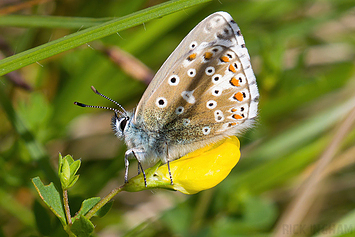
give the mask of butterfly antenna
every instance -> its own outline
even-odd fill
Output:
[[[117,102],[110,98],[102,94],[96,90],[97,89],[93,87],[95,86],[91,86],[91,88],[94,92],[95,93],[112,102],[118,106],[118,107],[122,109],[125,115],[127,115],[127,111]]]
[[[82,107],[96,108],[109,110],[113,111],[117,114],[118,113],[124,115],[125,115],[125,114],[117,109],[109,107],[101,106],[97,106],[89,105],[78,102],[74,102],[74,104],[79,106]]]

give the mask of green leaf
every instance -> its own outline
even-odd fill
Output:
[[[68,189],[75,185],[75,184],[79,178],[79,175],[74,175],[76,176],[71,177],[70,181],[67,187],[67,189]]]
[[[63,206],[60,195],[56,188],[54,186],[52,182],[48,185],[44,185],[40,179],[39,177],[36,177],[32,179],[32,183],[33,183],[38,193],[42,199],[45,203],[50,209],[59,219],[63,225],[63,227],[67,225]]]
[[[79,160],[75,160],[77,161],[72,161],[74,162],[70,163],[70,176],[74,176],[80,167],[81,165],[81,161]]]
[[[92,233],[94,229],[94,226],[91,221],[86,218],[86,217],[81,215],[73,224],[70,229],[77,237],[84,237],[91,236]]]
[[[58,172],[61,183],[63,190],[66,190],[72,187],[77,181],[79,177],[79,175],[75,175],[79,168],[80,168],[81,162],[80,160],[73,161],[75,160],[70,155],[66,155],[63,159],[61,155],[59,155],[59,167]]]
[[[75,160],[71,157],[73,156],[67,155],[63,158],[66,160],[67,160],[69,165],[71,165],[74,161]]]
[[[94,216],[102,218],[100,217],[102,217],[106,215],[111,208],[113,204],[113,201],[107,203],[95,213]]]
[[[90,198],[83,201],[80,209],[77,214],[73,219],[73,223],[76,219],[79,219],[79,217],[88,213],[101,199],[100,197],[92,197],[94,198]]]
[[[67,189],[68,186],[70,181],[70,168],[68,160],[64,158],[63,160],[63,164],[61,168],[61,171],[59,175],[61,181],[62,187],[64,190]]]
[[[63,163],[63,158],[61,154],[62,153],[59,153],[58,166],[58,176],[60,174]]]

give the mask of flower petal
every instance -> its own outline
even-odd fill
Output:
[[[227,177],[231,170],[237,163],[240,157],[240,144],[238,138],[233,136],[225,139],[192,152],[181,158],[170,162],[170,168],[174,184],[172,188],[186,194],[193,194],[203,190],[209,189],[215,186]],[[156,170],[155,175],[159,176],[166,181],[170,181],[170,177],[168,171],[167,164],[164,164]]]

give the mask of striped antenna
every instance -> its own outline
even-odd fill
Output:
[[[93,87],[95,86],[91,86],[91,88],[94,92],[95,93],[112,102],[118,106],[118,107],[122,109],[125,115],[127,115],[127,111],[117,102],[110,98],[102,94],[96,90],[97,89]]]

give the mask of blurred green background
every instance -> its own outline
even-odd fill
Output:
[[[241,28],[257,79],[260,92],[260,105],[257,125],[241,137],[242,159],[227,178],[215,188],[190,196],[164,190],[148,191],[136,193],[121,193],[116,197],[112,210],[102,219],[94,219],[96,236],[341,236],[355,236],[355,128],[350,125],[354,120],[355,92],[355,5],[354,0],[247,1],[219,0],[203,4],[159,18],[54,56],[0,77],[0,236],[65,236],[57,219],[41,202],[30,180],[39,175],[45,183],[54,182],[59,153],[72,155],[82,161],[79,181],[69,192],[71,210],[74,215],[83,199],[95,196],[103,197],[113,188],[123,184],[124,144],[113,135],[110,124],[112,112],[78,107],[72,104],[77,101],[95,105],[113,106],[111,103],[93,93],[89,87],[94,86],[101,92],[122,104],[127,109],[134,109],[147,85],[149,79],[189,31],[209,14],[218,11],[228,11]],[[76,0],[38,1],[26,1],[0,1],[0,59],[13,55],[82,30],[91,22],[98,24],[108,17],[118,18],[164,2],[153,0],[91,0]],[[42,15],[72,17],[64,24],[54,24],[54,20],[37,21],[34,17]],[[109,53],[116,53],[121,61],[114,63]],[[136,173],[136,165],[132,164],[130,174]],[[19,17],[29,15],[26,22]],[[135,74],[136,69],[142,69],[142,73]],[[337,132],[345,126],[345,133]]]

